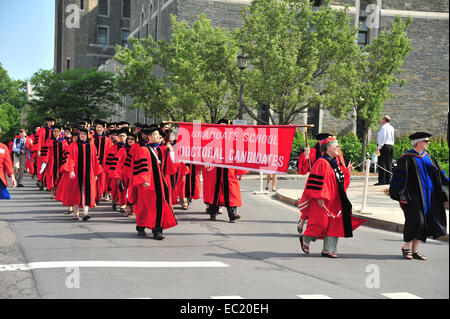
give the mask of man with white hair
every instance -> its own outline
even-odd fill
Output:
[[[381,121],[381,128],[378,134],[378,146],[376,151],[378,155],[378,165],[381,167],[378,172],[378,182],[374,185],[386,185],[390,184],[392,167],[393,158],[394,150],[393,146],[394,142],[394,129],[390,123],[390,115],[384,115]]]

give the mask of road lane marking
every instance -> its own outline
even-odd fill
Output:
[[[200,268],[229,267],[229,265],[218,261],[208,261],[204,262],[200,261],[191,261],[187,262],[173,261],[55,261],[53,262],[34,262],[26,264],[18,264],[0,265],[0,271],[23,271],[35,269],[67,268],[73,267],[94,268],[92,267],[103,268]]]
[[[299,298],[304,299],[333,299],[330,297],[325,295],[319,294],[314,294],[310,295],[297,295]]]
[[[392,293],[383,293],[382,295],[388,298],[393,299],[422,299],[424,298],[405,292],[396,292]]]

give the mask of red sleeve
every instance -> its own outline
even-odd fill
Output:
[[[75,170],[76,163],[78,160],[78,147],[77,143],[73,142],[75,143],[71,143],[68,149],[67,167],[67,171],[77,173]]]
[[[4,150],[5,148],[4,161],[4,168],[8,176],[10,176],[14,173],[13,166],[11,158],[11,155],[7,147],[5,145]],[[1,145],[0,147],[2,147]]]
[[[150,183],[151,190],[155,188],[153,181],[152,168],[150,167],[151,163],[150,154],[148,149],[142,147],[137,149],[134,155],[133,162],[133,186],[139,186],[146,182],[146,183]]]
[[[316,153],[316,149],[314,148],[310,148],[309,159],[305,158],[305,154],[304,152],[299,156],[297,160],[298,164],[298,173],[302,175],[306,175],[310,170],[310,164],[312,169],[312,167],[316,160],[317,155]]]
[[[332,185],[330,185],[329,180],[331,167],[329,163],[324,159],[320,159],[315,162],[307,179],[306,186],[304,191],[304,195],[309,198],[316,199],[316,200],[321,199],[327,201],[331,200],[331,192],[333,192]],[[334,178],[333,174],[330,176]]]
[[[90,155],[92,156],[92,160],[91,161],[94,174],[94,176],[98,176],[103,170],[99,163],[98,158],[96,154],[96,148],[94,144],[90,142],[91,154],[94,154],[94,156]]]

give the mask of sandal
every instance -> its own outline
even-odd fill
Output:
[[[412,256],[413,259],[422,260],[426,260],[426,257],[418,253],[413,253]]]
[[[401,251],[402,249],[402,254],[405,259],[411,260],[413,259],[413,255],[411,253],[411,249],[404,249],[402,246]]]
[[[301,244],[301,247],[303,251],[305,254],[309,254],[310,253],[309,249],[309,245],[304,244],[303,240],[303,236],[301,236],[300,235],[299,240]]]

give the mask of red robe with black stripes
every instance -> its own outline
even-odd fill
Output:
[[[317,149],[315,147],[311,148],[310,147],[310,152],[308,158],[305,157],[305,153],[304,152],[299,156],[297,160],[298,166],[298,173],[302,175],[306,175],[310,170],[314,164],[316,160],[320,155],[316,154],[318,153]],[[347,170],[346,167],[344,158],[342,153],[339,149],[338,164],[342,171]]]
[[[112,145],[105,161],[105,168],[108,174],[109,186],[111,190],[112,198],[113,202],[119,202],[122,197],[122,201],[124,194],[121,194],[118,184],[118,181],[121,177],[119,172],[117,171],[118,164],[120,160],[119,155],[119,150],[125,147],[125,143],[118,143],[113,145]]]
[[[341,207],[341,200],[339,195],[338,186],[335,173],[329,162],[323,158],[318,158],[314,164],[308,177],[305,189],[301,198],[299,206],[302,213],[301,219],[308,219],[307,227],[303,235],[310,236],[322,239],[326,236],[335,237],[344,237],[344,231]],[[365,221],[352,216],[352,227],[353,231]],[[344,189],[346,191],[350,183],[350,175],[347,169],[344,173]],[[318,200],[324,200],[324,209],[318,205]]]
[[[96,184],[97,188],[97,193],[96,200],[99,201],[104,193],[107,189],[107,174],[105,162],[108,155],[112,146],[111,139],[105,135],[100,136],[96,135],[95,136],[93,141],[97,151],[97,156],[99,160],[100,165],[102,166],[103,172],[98,175]]]
[[[85,197],[85,205],[91,207],[95,207],[96,189],[96,177],[103,171],[99,164],[96,153],[96,149],[93,143],[71,143],[68,149],[69,153],[67,164],[67,171],[75,173],[75,178],[67,180],[64,184],[63,192],[67,192],[68,196],[66,204],[68,206],[79,205],[79,207],[83,207],[82,198],[83,193]]]
[[[177,193],[179,198],[196,199],[200,199],[201,191],[200,173],[202,169],[198,166],[190,163],[186,163],[185,166],[184,174],[179,180],[177,187]]]
[[[28,170],[31,176],[32,175],[34,174],[34,165],[32,151],[34,139],[34,135],[31,135],[26,137],[26,147],[30,152],[30,154],[26,156],[26,161],[25,172],[28,168]]]
[[[70,192],[67,192],[66,184],[71,182],[69,177],[70,169],[68,164],[69,150],[71,145],[77,142],[70,142],[65,150],[64,149],[63,154],[62,161],[60,171],[61,176],[58,184],[56,190],[55,196],[55,200],[62,202],[63,206],[72,206],[69,204],[70,200]]]
[[[204,203],[210,205],[229,207],[241,207],[241,197],[240,184],[237,176],[247,174],[249,171],[227,168],[202,166],[203,182],[203,191]]]
[[[151,146],[144,146],[136,149],[133,160],[133,185],[135,188],[136,203],[135,201],[134,212],[136,216],[136,225],[146,227],[151,229],[156,228],[168,229],[177,225],[177,221],[171,203],[171,196],[166,177],[169,176],[163,173],[163,166],[169,172],[176,172],[176,166],[173,162],[170,156],[165,157],[163,152],[157,147],[152,149]],[[144,183],[148,183],[150,185],[144,188]]]
[[[53,137],[45,142],[45,147],[47,147],[47,151],[46,156],[42,156],[42,162],[48,163],[44,172],[47,189],[50,190],[56,187],[60,179],[60,169],[62,165],[63,158],[65,149],[69,146],[67,142],[64,138],[59,142]],[[38,167],[38,170],[41,170],[41,167]]]
[[[37,173],[38,179],[39,181],[43,181],[44,174],[45,170],[41,175],[40,170],[41,166],[43,162],[43,160],[47,155],[48,148],[45,145],[46,141],[52,137],[52,129],[46,126],[44,126],[39,129],[34,139],[32,151],[40,151],[41,155],[37,157]]]

